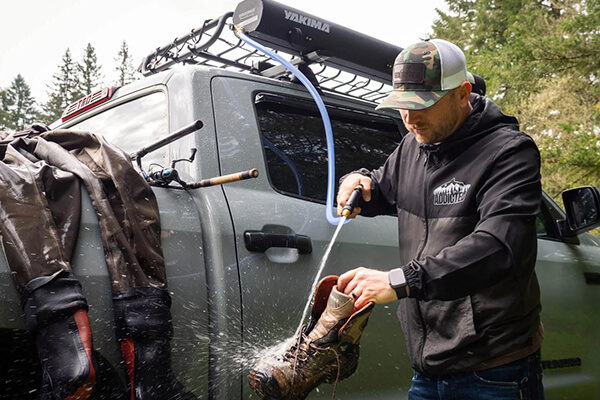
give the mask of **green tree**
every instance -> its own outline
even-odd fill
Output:
[[[523,100],[520,119],[528,121],[524,125],[526,132],[536,139],[542,155],[542,173],[546,190],[555,198],[559,198],[561,192],[570,187],[591,184],[598,186],[600,182],[600,126],[598,122],[598,111],[591,107],[581,106],[589,101],[588,83],[570,74],[561,74],[542,83],[538,93],[533,94]],[[572,110],[576,110],[579,115],[571,115]]]
[[[6,96],[7,94],[5,90],[0,90],[0,130],[14,130],[16,127],[12,121],[10,112],[8,110],[7,98]]]
[[[542,172],[544,188],[554,197],[567,187],[586,184],[600,185],[600,44],[600,0],[476,0],[448,1],[449,9],[447,13],[438,12],[440,19],[434,24],[432,36],[453,41],[464,49],[470,70],[486,78],[488,95],[500,105],[504,112],[516,115],[521,123],[521,128],[535,139],[542,154]]]
[[[69,103],[66,101],[66,97],[56,92],[51,92],[53,93],[48,93],[48,101],[42,105],[42,112],[40,115],[40,120],[45,123],[49,124],[59,119]]]
[[[48,87],[48,101],[42,105],[42,112],[41,119],[46,123],[50,123],[60,118],[65,108],[70,104],[82,96],[79,86],[79,79],[77,66],[73,60],[70,50],[68,47],[62,58],[62,64],[58,66],[58,72],[53,75],[53,81]]]
[[[119,63],[115,69],[118,74],[117,85],[123,86],[135,80],[135,70],[133,66],[133,59],[129,51],[128,46],[125,40],[122,41],[121,47],[118,53],[118,57],[114,60]]]
[[[3,110],[9,114],[9,118],[15,128],[19,130],[23,129],[25,125],[30,124],[33,122],[36,116],[35,100],[31,94],[31,90],[22,75],[18,74],[13,80],[11,84],[2,97],[3,106]]]
[[[473,1],[471,0],[449,1],[449,13],[439,12],[440,19],[434,27],[434,36],[447,39],[456,43],[464,49],[471,69],[486,78],[491,96],[495,96],[502,106],[508,105],[514,108],[523,96],[538,91],[540,82],[559,74],[575,71],[581,76],[597,75],[600,67],[600,58],[596,57],[600,49],[600,39],[597,28],[600,23],[600,0],[557,0],[552,2],[536,0],[507,0],[503,1],[485,0]]]
[[[89,42],[87,46],[84,50],[84,55],[81,63],[76,66],[80,75],[80,79],[78,88],[83,96],[92,93],[92,91],[102,84],[101,66],[98,65],[97,58],[94,47]]]

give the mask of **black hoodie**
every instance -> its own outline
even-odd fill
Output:
[[[473,94],[470,100],[474,110],[458,130],[438,145],[420,145],[410,132],[382,167],[367,174],[373,179],[372,200],[363,206],[362,215],[375,215],[395,211],[398,216],[400,257],[412,297],[400,301],[398,316],[404,332],[409,358],[414,369],[422,373],[435,375],[489,368],[524,357],[536,351],[543,337],[539,314],[541,309],[539,288],[534,269],[537,247],[535,221],[541,202],[540,163],[538,150],[533,140],[519,130],[518,121],[513,117],[502,114],[499,108],[488,98]]]

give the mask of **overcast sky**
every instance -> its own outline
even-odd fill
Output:
[[[33,95],[40,104],[47,101],[47,85],[52,82],[52,75],[58,72],[58,67],[67,48],[71,51],[74,61],[80,62],[88,42],[94,47],[107,84],[115,78],[116,58],[122,42],[126,40],[136,68],[141,61],[142,57],[173,39],[201,26],[204,20],[216,18],[226,12],[235,10],[239,0],[17,0],[0,0],[0,88],[7,88],[19,72],[31,88]],[[437,16],[435,9],[447,10],[446,2],[441,0],[279,0],[279,2],[334,23],[342,25],[402,47],[406,47],[431,33],[431,27]]]

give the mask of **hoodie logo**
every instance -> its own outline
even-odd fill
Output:
[[[466,184],[456,180],[454,177],[451,181],[444,184],[435,189],[433,193],[434,197],[434,205],[439,205],[441,206],[458,204],[464,201],[471,184]]]

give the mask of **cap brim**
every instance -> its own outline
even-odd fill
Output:
[[[449,91],[402,91],[398,90],[396,91],[392,91],[376,108],[376,110],[387,108],[395,109],[416,110],[420,110],[428,108],[432,106],[444,96]]]

